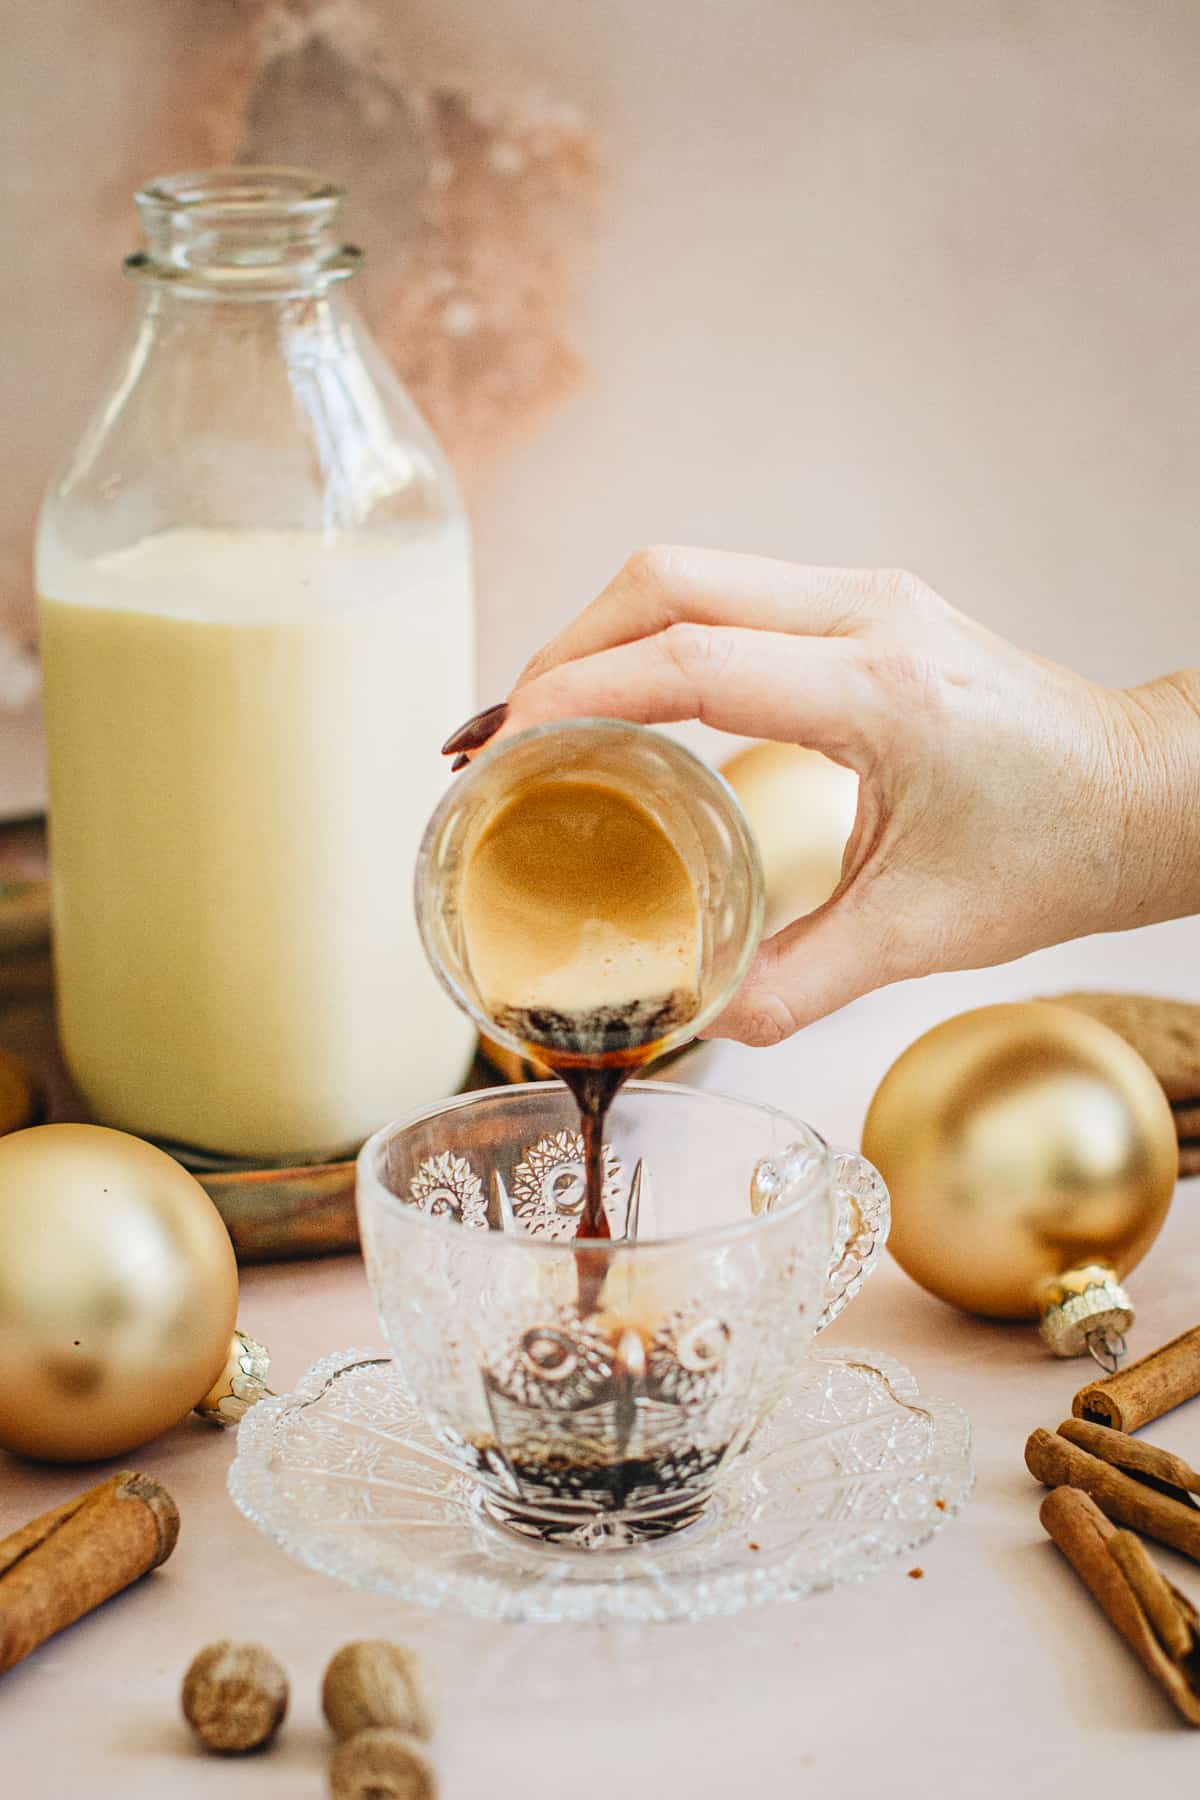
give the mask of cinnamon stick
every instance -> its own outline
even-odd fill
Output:
[[[1076,1417],[1092,1420],[1129,1433],[1158,1418],[1181,1403],[1200,1394],[1200,1325],[1186,1332],[1113,1375],[1084,1387],[1075,1396],[1071,1409]]]
[[[1117,1430],[1089,1421],[1073,1418],[1059,1425],[1058,1434],[1082,1449],[1124,1471],[1174,1489],[1179,1498],[1200,1493],[1200,1474],[1181,1458],[1154,1445]]]
[[[1200,1727],[1200,1660],[1192,1647],[1179,1659],[1170,1654],[1156,1633],[1140,1595],[1144,1571],[1139,1569],[1138,1582],[1131,1583],[1122,1562],[1123,1552],[1112,1548],[1114,1540],[1125,1535],[1117,1533],[1091,1498],[1073,1487],[1060,1487],[1045,1497],[1040,1510],[1041,1522],[1118,1632],[1124,1637],[1136,1656],[1189,1724]],[[1187,1599],[1150,1565],[1153,1578],[1166,1592],[1166,1604],[1187,1631],[1192,1646],[1200,1633],[1200,1617]]]
[[[1089,1494],[1110,1519],[1163,1543],[1196,1561],[1200,1561],[1200,1510],[1184,1499],[1163,1493],[1060,1436],[1038,1428],[1027,1439],[1024,1458],[1031,1473],[1048,1487],[1072,1486]]]
[[[1191,1654],[1196,1642],[1189,1610],[1181,1606],[1176,1592],[1153,1563],[1140,1538],[1128,1531],[1116,1530],[1108,1541],[1108,1551],[1123,1573],[1157,1638],[1172,1660],[1178,1662]]]
[[[123,1470],[106,1481],[30,1522],[0,1542],[0,1675],[15,1665],[42,1643],[166,1560],[174,1549],[179,1529],[179,1512],[167,1491],[153,1477]]]

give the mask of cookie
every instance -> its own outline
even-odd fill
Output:
[[[1132,993],[1073,992],[1044,998],[1085,1013],[1113,1029],[1136,1049],[1159,1079],[1169,1100],[1195,1104],[1200,1093],[1200,1004]]]
[[[1200,1175],[1200,1141],[1195,1141],[1180,1144],[1179,1174],[1181,1178]]]
[[[33,1124],[39,1116],[40,1104],[34,1080],[24,1062],[12,1052],[0,1049],[0,1135],[12,1132]]]
[[[1200,1140],[1200,1100],[1193,1100],[1172,1103],[1172,1111],[1178,1135],[1181,1141]]]

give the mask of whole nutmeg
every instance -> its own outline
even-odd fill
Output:
[[[343,1740],[374,1727],[390,1727],[428,1739],[434,1731],[434,1715],[423,1686],[419,1659],[411,1651],[386,1640],[354,1641],[342,1647],[329,1663],[323,1681],[322,1702],[325,1715],[335,1735]]]
[[[273,1738],[286,1713],[288,1701],[288,1682],[284,1670],[269,1650],[258,1644],[221,1640],[199,1650],[185,1674],[181,1697],[184,1716],[208,1749],[225,1754],[245,1753],[263,1746]]]
[[[436,1781],[432,1767],[421,1743],[408,1733],[392,1728],[373,1728],[361,1732],[343,1742],[333,1756],[330,1767],[330,1792],[333,1800],[436,1800]]]

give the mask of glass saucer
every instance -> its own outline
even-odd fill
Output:
[[[628,1548],[574,1549],[527,1540],[491,1519],[472,1481],[443,1452],[420,1417],[391,1359],[369,1351],[340,1351],[315,1364],[290,1395],[262,1400],[242,1421],[228,1488],[240,1511],[287,1554],[316,1571],[409,1602],[502,1621],[640,1622],[699,1619],[860,1580],[927,1541],[964,1504],[972,1485],[969,1421],[960,1408],[942,1400],[922,1400],[910,1372],[876,1352],[841,1349],[814,1353],[801,1365],[782,1400],[695,1524],[671,1536]]]

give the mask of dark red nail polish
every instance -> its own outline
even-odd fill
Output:
[[[469,764],[470,758],[464,751],[455,756],[451,764],[451,772],[456,773]]]
[[[442,755],[473,751],[480,748],[498,731],[505,720],[509,708],[506,701],[480,711],[448,737],[442,747]]]

